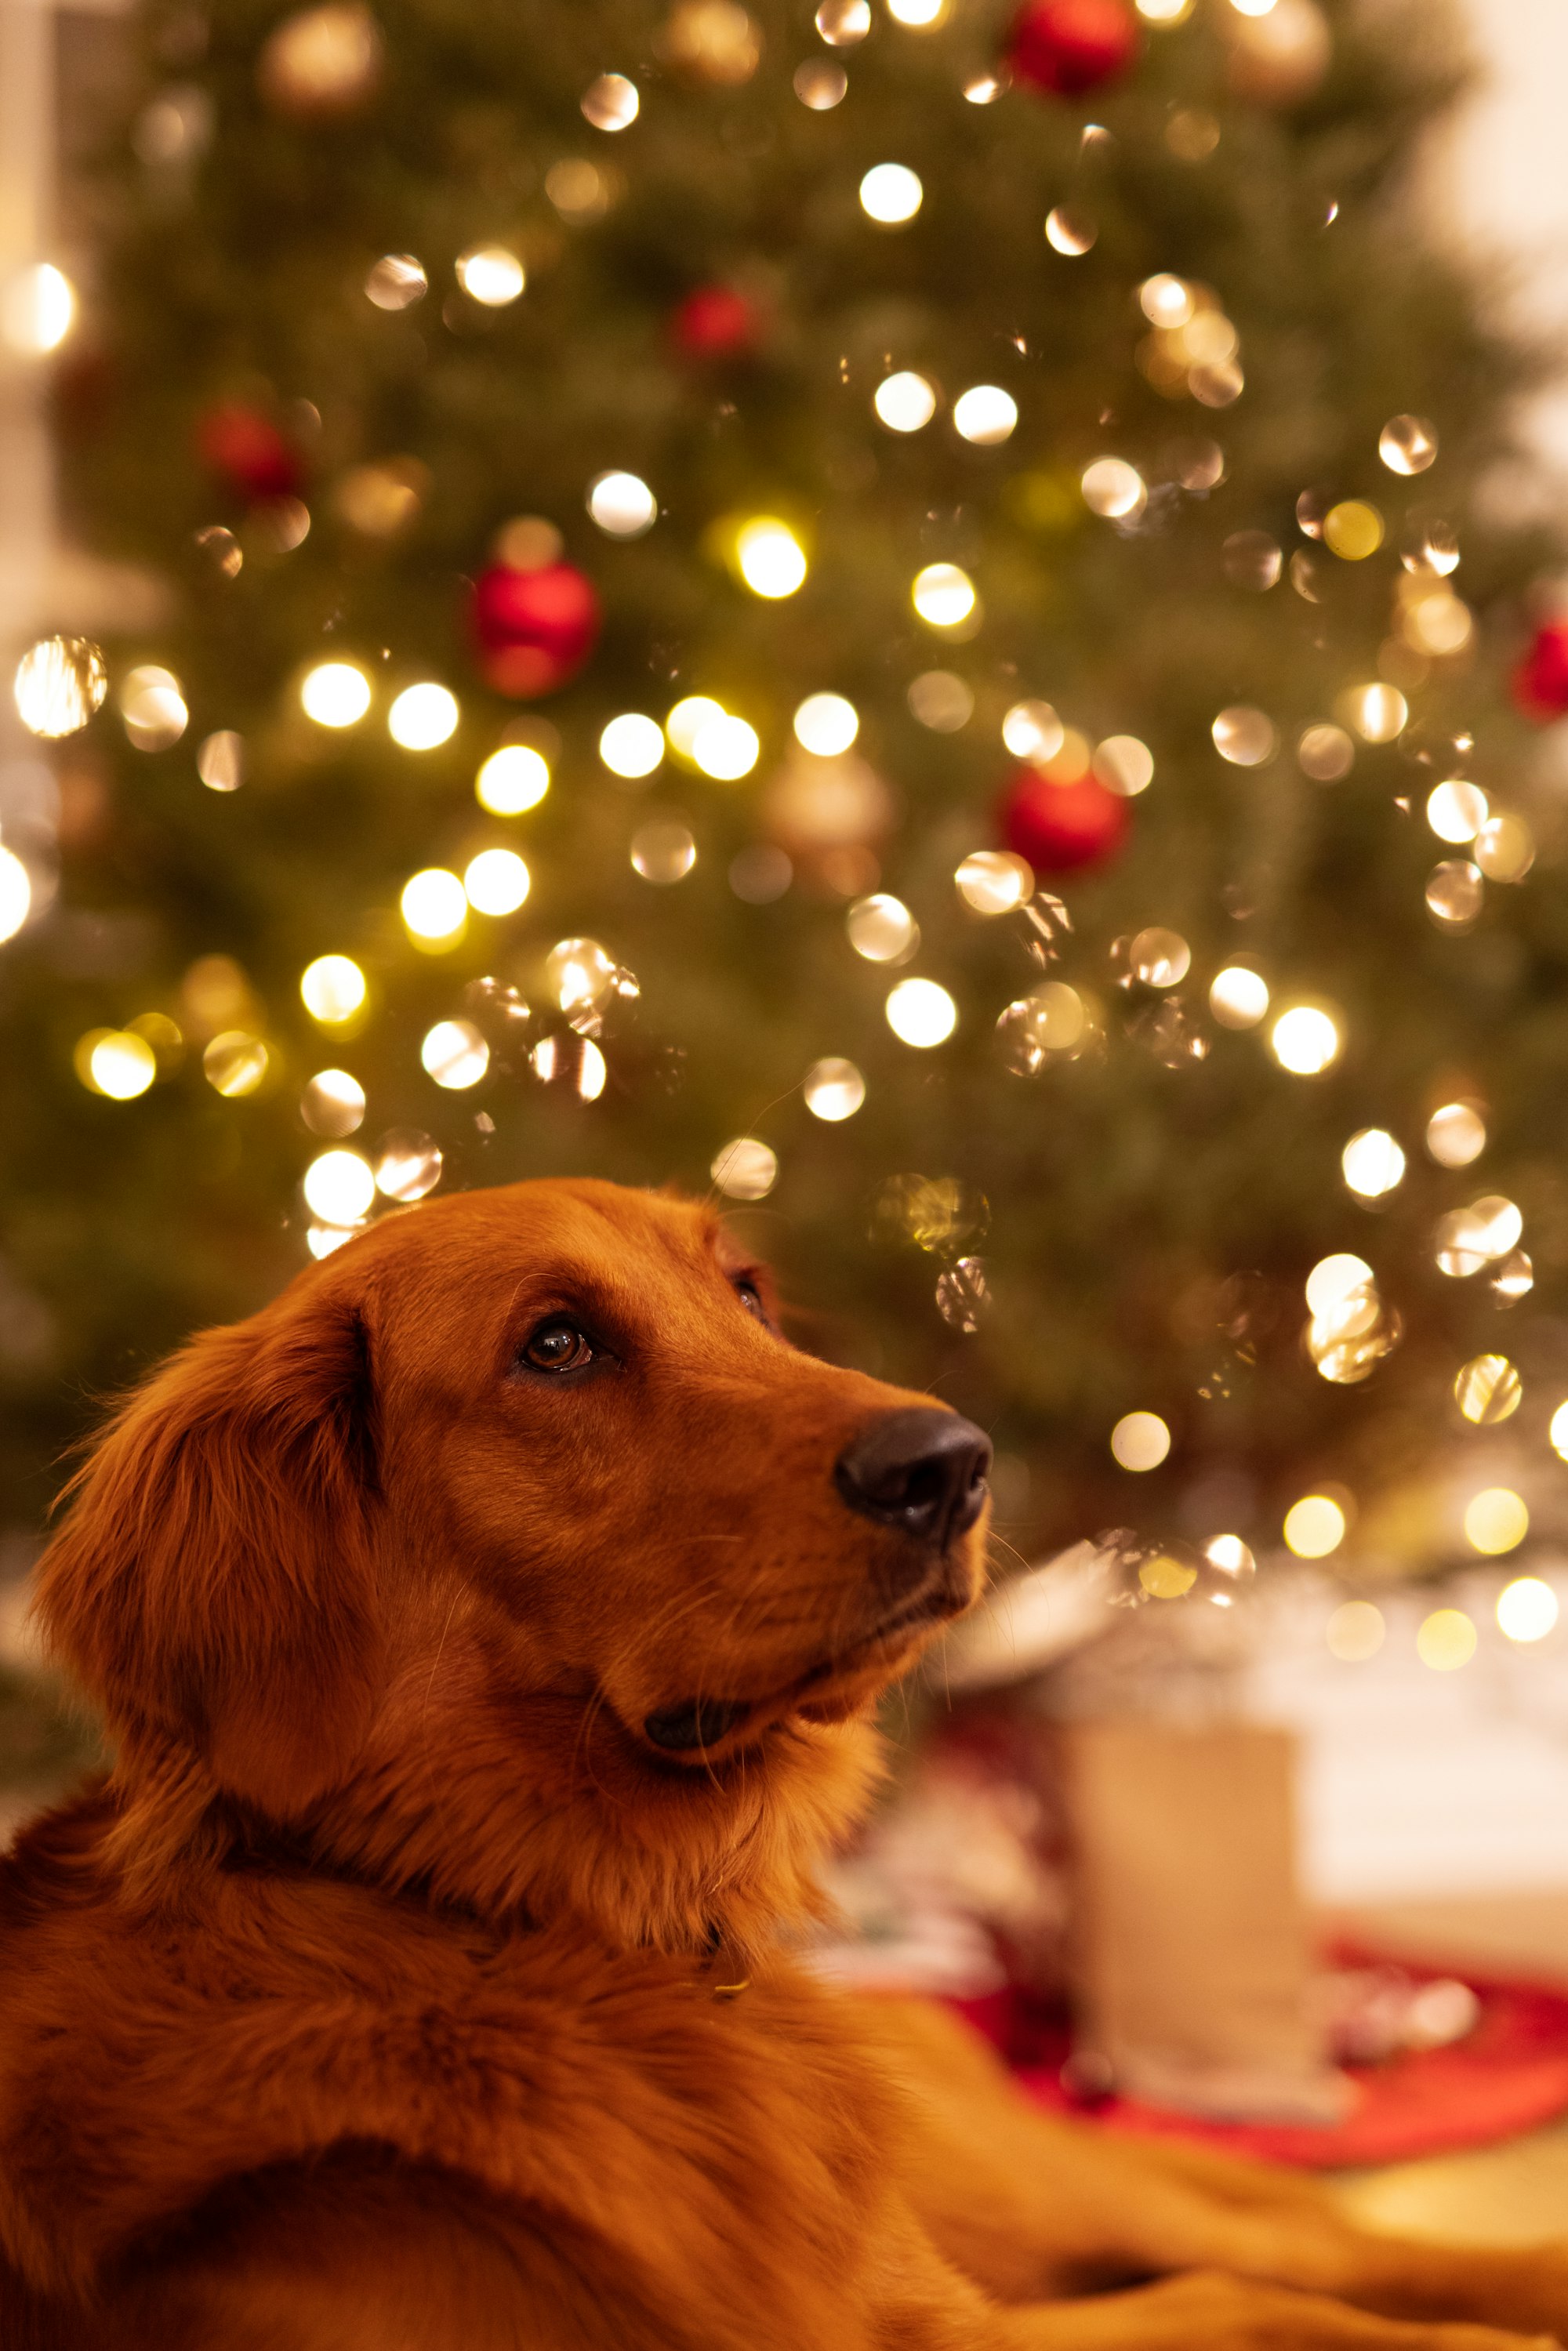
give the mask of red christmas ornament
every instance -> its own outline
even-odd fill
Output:
[[[1017,78],[1058,96],[1076,96],[1124,74],[1135,59],[1142,41],[1137,20],[1124,0],[1027,0],[1013,22],[1007,57]]]
[[[1127,801],[1091,777],[1059,785],[1030,766],[1016,769],[998,804],[999,826],[1006,846],[1043,874],[1062,874],[1108,863],[1122,850],[1132,826]]]
[[[497,563],[480,575],[474,590],[473,621],[482,674],[494,689],[515,699],[531,699],[555,691],[581,667],[593,650],[600,625],[600,604],[591,580],[576,568],[560,560],[526,570]]]
[[[222,402],[206,411],[197,422],[195,437],[197,453],[204,464],[223,478],[229,487],[251,501],[271,500],[297,495],[303,474],[298,455],[268,416],[241,402]]]
[[[758,340],[761,323],[755,306],[746,296],[731,287],[716,284],[696,287],[683,299],[673,315],[671,328],[676,344],[685,355],[704,360],[732,356],[750,350]]]
[[[1515,702],[1524,716],[1544,722],[1568,714],[1568,621],[1544,623],[1538,631],[1529,649],[1514,669],[1512,683]]]

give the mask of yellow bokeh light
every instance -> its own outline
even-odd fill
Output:
[[[1261,975],[1248,966],[1228,966],[1217,973],[1209,987],[1208,1001],[1215,1018],[1223,1027],[1238,1030],[1257,1026],[1267,1014],[1270,1000],[1269,986]]]
[[[23,654],[15,672],[13,688],[15,705],[27,731],[44,739],[59,739],[82,728],[101,705],[107,691],[107,674],[100,651],[85,638],[55,636],[38,641]]]
[[[735,781],[748,774],[755,766],[760,752],[760,740],[755,730],[744,720],[721,711],[718,716],[706,720],[695,735],[690,758],[702,773],[716,780]]]
[[[1299,1499],[1286,1513],[1282,1527],[1287,1547],[1298,1557],[1312,1559],[1327,1557],[1341,1546],[1348,1528],[1344,1510],[1331,1496],[1312,1493]]]
[[[1495,1611],[1498,1625],[1509,1639],[1524,1646],[1546,1637],[1556,1626],[1560,1613],[1558,1598],[1551,1586],[1539,1578],[1528,1576],[1513,1579],[1498,1596]]]
[[[1568,1401],[1556,1407],[1550,1423],[1549,1437],[1552,1448],[1562,1459],[1568,1460]]]
[[[1478,1640],[1475,1624],[1462,1610],[1444,1607],[1432,1613],[1421,1623],[1416,1635],[1416,1650],[1421,1662],[1434,1671],[1456,1671],[1469,1664],[1475,1655]]]
[[[1347,1187],[1360,1198],[1370,1200],[1383,1197],[1397,1187],[1406,1172],[1406,1155],[1395,1138],[1385,1130],[1371,1128],[1361,1130],[1347,1142],[1342,1154],[1342,1167]]]
[[[467,864],[463,878],[467,901],[477,912],[493,916],[506,916],[517,912],[528,899],[531,879],[527,863],[511,850],[494,848],[478,852]]]
[[[1019,408],[1012,395],[998,385],[983,384],[971,387],[958,397],[953,410],[953,423],[960,437],[977,446],[995,446],[1009,439],[1019,421]]]
[[[78,1076],[89,1091],[117,1101],[130,1101],[146,1092],[155,1079],[157,1069],[155,1054],[146,1040],[133,1032],[99,1029],[89,1031],[78,1041],[73,1061]]]
[[[1386,1627],[1382,1613],[1372,1603],[1350,1600],[1335,1609],[1330,1616],[1326,1629],[1326,1640],[1331,1655],[1342,1662],[1359,1663],[1367,1661],[1380,1650],[1385,1638]]]
[[[664,760],[665,747],[664,731],[655,720],[641,713],[624,713],[610,720],[600,733],[599,754],[603,765],[612,773],[627,780],[639,781],[653,774]]]
[[[510,817],[526,812],[540,803],[549,789],[550,771],[547,761],[538,750],[523,745],[505,745],[485,760],[476,778],[475,791],[480,805],[497,816]]]
[[[807,1072],[803,1086],[803,1097],[809,1112],[823,1123],[839,1123],[855,1114],[863,1104],[866,1090],[862,1075],[852,1061],[831,1056],[816,1062]]]
[[[350,957],[335,954],[316,958],[302,974],[299,985],[301,998],[312,1018],[326,1026],[340,1025],[353,1019],[366,1002],[367,984],[363,971]]]
[[[902,1042],[924,1050],[939,1046],[955,1032],[957,1023],[957,1006],[949,992],[936,982],[923,978],[910,978],[897,984],[889,993],[884,1008],[889,1025]]]
[[[1464,1419],[1477,1426],[1495,1426],[1511,1417],[1522,1399],[1522,1384],[1518,1370],[1509,1359],[1500,1354],[1485,1354],[1467,1362],[1457,1376],[1453,1392]]]
[[[772,601],[786,599],[798,591],[807,577],[808,564],[804,549],[788,524],[774,517],[758,517],[742,526],[736,538],[736,562],[744,582],[757,596]]]
[[[32,885],[26,866],[8,849],[0,844],[0,945],[16,935],[26,920],[32,903]]]
[[[1312,1006],[1301,1005],[1290,1008],[1275,1020],[1269,1038],[1274,1056],[1283,1069],[1294,1074],[1317,1075],[1327,1070],[1337,1058],[1343,1042],[1336,1020],[1324,1009]]]
[[[1139,1474],[1154,1470],[1165,1461],[1170,1452],[1172,1440],[1169,1427],[1160,1416],[1147,1411],[1135,1411],[1123,1416],[1114,1426],[1108,1442],[1113,1458],[1121,1468]]]
[[[819,757],[833,757],[847,751],[857,738],[860,721],[854,705],[842,695],[823,691],[808,696],[797,708],[792,721],[795,737],[804,748]]]
[[[469,248],[456,262],[455,273],[464,290],[472,299],[487,308],[504,308],[518,298],[525,289],[526,273],[518,257],[507,247],[495,245]]]
[[[10,278],[0,297],[0,332],[10,348],[22,355],[41,357],[57,349],[68,337],[77,315],[77,298],[70,281],[54,264],[45,262],[25,267]]]
[[[854,903],[845,913],[845,928],[852,946],[863,959],[877,963],[894,963],[905,960],[919,947],[920,933],[915,918],[904,903],[890,893],[878,893]]]
[[[264,1041],[244,1030],[226,1030],[210,1040],[203,1053],[203,1070],[208,1082],[225,1098],[243,1099],[256,1092],[266,1079],[271,1060]]]
[[[444,869],[426,869],[411,877],[401,894],[400,908],[404,925],[416,945],[444,948],[460,940],[466,923],[468,899],[459,876]]]
[[[917,432],[929,423],[937,405],[935,387],[924,377],[914,371],[902,371],[883,379],[873,395],[873,405],[879,421],[890,431],[904,435]]]
[[[1463,1522],[1466,1538],[1476,1551],[1489,1556],[1500,1556],[1516,1548],[1524,1539],[1530,1528],[1530,1512],[1521,1497],[1511,1489],[1499,1487],[1483,1489],[1471,1498],[1465,1510]]]
[[[923,185],[916,173],[904,165],[890,162],[874,166],[865,173],[860,184],[860,203],[867,216],[880,226],[896,227],[909,224],[919,212],[923,200]]]
[[[353,726],[366,715],[371,701],[371,688],[366,674],[354,664],[330,661],[313,667],[302,680],[299,692],[301,705],[308,717],[324,728],[341,729]]]
[[[684,697],[671,709],[665,723],[665,734],[671,747],[680,758],[693,763],[696,737],[710,721],[727,716],[723,705],[710,695],[693,695]]]
[[[393,740],[404,748],[418,751],[431,750],[448,741],[456,729],[460,715],[456,699],[444,685],[424,680],[405,689],[394,699],[388,715],[388,729]]]
[[[455,1019],[437,1023],[427,1032],[421,1045],[421,1064],[438,1085],[448,1091],[466,1090],[480,1081],[489,1066],[489,1048],[478,1029],[470,1020]]]
[[[308,1166],[302,1180],[306,1204],[325,1224],[340,1228],[351,1228],[361,1222],[375,1201],[375,1175],[367,1160],[358,1152],[339,1148],[320,1154]]]
[[[946,631],[961,627],[976,611],[977,598],[974,584],[967,572],[956,564],[942,562],[925,566],[917,575],[911,588],[912,601],[918,616],[931,628]]]
[[[1364,500],[1344,500],[1331,507],[1323,520],[1321,535],[1333,552],[1347,561],[1361,561],[1370,557],[1382,546],[1385,535],[1384,520],[1377,509]]]

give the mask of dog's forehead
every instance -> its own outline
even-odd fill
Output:
[[[589,1181],[561,1182],[542,1180],[452,1196],[396,1220],[377,1286],[393,1301],[400,1290],[428,1295],[432,1286],[547,1288],[555,1282],[585,1280],[617,1288],[690,1278],[714,1266],[729,1269],[744,1258],[710,1209],[674,1196]]]

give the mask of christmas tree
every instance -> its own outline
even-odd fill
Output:
[[[1529,601],[1551,552],[1489,524],[1484,493],[1521,361],[1482,327],[1477,290],[1421,239],[1407,168],[1457,80],[1426,7],[1378,22],[1312,0],[440,0],[191,7],[162,0],[141,18],[142,87],[95,181],[101,265],[57,381],[74,529],[146,576],[149,609],[100,648],[65,632],[23,663],[17,706],[59,748],[64,869],[3,956],[8,1278],[59,1334],[13,1368],[12,1510],[30,1514],[89,1397],[197,1324],[243,1312],[365,1220],[445,1188],[570,1170],[718,1189],[758,1226],[816,1343],[954,1398],[996,1434],[1005,1532],[1037,1546],[1118,1523],[1207,1543],[1293,1546],[1432,1568],[1466,1549],[1434,1461],[1470,1479],[1470,1544],[1500,1552],[1550,1510],[1548,1422],[1567,1367],[1547,1303],[1568,1262],[1555,1146],[1563,920],[1541,721],[1568,706],[1568,641]]]

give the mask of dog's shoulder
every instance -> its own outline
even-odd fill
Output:
[[[724,2276],[761,2240],[842,2262],[880,2189],[888,2126],[883,2094],[841,2005],[785,1966],[763,1970],[740,1998],[716,1998],[715,1971],[694,1962],[606,1952],[557,1930],[504,1935],[364,1886],[304,1873],[214,1870],[177,1909],[153,1918],[129,1911],[92,1862],[99,1819],[89,1806],[39,1823],[0,1874],[0,2250],[38,2287],[80,2292],[139,2242],[178,2223],[234,2179],[357,2144],[475,2179],[494,2194],[612,2245],[635,2245],[653,2270]]]

